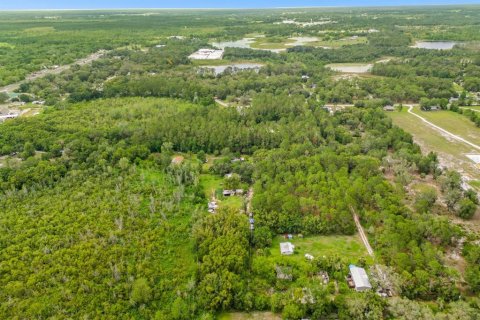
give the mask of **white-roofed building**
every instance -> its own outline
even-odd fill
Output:
[[[368,275],[366,273],[365,269],[358,267],[354,265],[350,265],[349,267],[351,276],[354,284],[355,290],[360,292],[372,289],[372,287],[369,281]]]
[[[219,60],[223,58],[224,51],[222,50],[208,49],[201,49],[196,52],[191,54],[189,58],[193,60]]]
[[[288,242],[282,242],[284,243],[280,243],[280,248],[282,256],[283,255],[290,255],[294,253],[294,245],[292,243]]]

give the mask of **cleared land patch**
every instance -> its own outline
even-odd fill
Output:
[[[291,242],[295,247],[295,253],[290,256],[284,256],[284,259],[289,260],[296,260],[305,261],[305,254],[309,254],[316,258],[325,256],[326,257],[336,255],[348,259],[353,263],[356,263],[359,259],[364,258],[368,263],[373,263],[372,259],[368,254],[360,239],[359,234],[352,236],[337,235],[333,236],[312,236],[301,238],[295,235],[293,239],[288,240],[282,236],[278,236],[273,239],[272,245],[270,252],[272,257],[280,257],[280,242]]]
[[[448,111],[424,112],[415,107],[414,107],[412,111],[438,126],[475,144],[480,144],[480,129],[466,117],[460,114]]]
[[[468,154],[475,154],[479,152],[471,147],[463,143],[443,135],[414,115],[410,114],[405,108],[400,112],[391,112],[387,113],[396,125],[397,125],[413,135],[415,142],[421,146],[423,152],[436,152],[439,156],[441,165],[458,171],[469,180],[480,180],[480,173],[475,163],[466,156]],[[471,187],[477,187],[473,185]]]

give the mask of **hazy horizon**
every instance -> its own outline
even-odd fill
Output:
[[[163,1],[141,0],[135,2],[128,0],[113,1],[109,0],[97,1],[89,0],[64,2],[58,0],[42,1],[25,0],[12,3],[6,3],[0,4],[0,10],[53,10],[120,9],[239,9],[280,8],[322,7],[352,7],[393,6],[413,6],[436,5],[463,5],[480,4],[480,0],[466,0],[461,2],[449,0],[395,0],[391,1],[373,0],[367,0],[313,1],[309,0],[291,1],[287,0],[277,1],[255,1],[251,0],[238,2],[230,2],[214,0],[204,1],[195,1],[191,0],[178,2],[173,5],[171,1]]]

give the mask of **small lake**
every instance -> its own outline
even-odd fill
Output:
[[[434,50],[450,50],[459,42],[449,41],[417,41],[414,46],[411,47],[414,48],[418,48]]]
[[[226,47],[235,48],[251,48],[251,44],[255,41],[255,38],[242,38],[244,39],[233,41],[213,42],[212,45],[220,49],[225,49]]]
[[[373,64],[330,64],[325,66],[327,67],[334,71],[346,73],[368,73],[371,69],[373,66]]]
[[[262,64],[250,63],[238,63],[236,64],[221,65],[215,66],[204,66],[199,70],[213,70],[213,72],[215,76],[219,75],[223,73],[228,69],[229,69],[233,72],[237,72],[245,70],[253,70],[257,72],[258,72],[263,65]]]

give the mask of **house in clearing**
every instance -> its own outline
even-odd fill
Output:
[[[357,292],[361,292],[366,291],[372,289],[372,287],[369,281],[369,279],[364,268],[358,267],[354,265],[350,265],[349,268],[350,270],[351,282],[353,286]]]
[[[291,255],[294,253],[294,249],[295,247],[292,243],[288,242],[282,242],[284,243],[280,243],[280,250],[282,255]]]
[[[384,106],[383,110],[386,111],[395,111],[395,107],[391,105],[386,105],[388,106]]]
[[[223,190],[223,196],[226,197],[234,196],[236,194],[235,190]]]
[[[184,157],[182,156],[174,156],[172,159],[171,163],[174,165],[178,165],[182,164],[183,160],[184,162]]]

